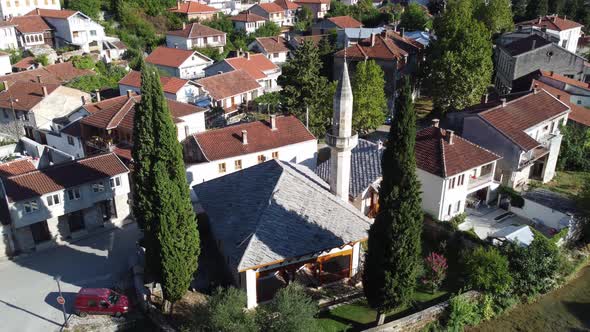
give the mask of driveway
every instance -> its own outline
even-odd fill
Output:
[[[53,277],[59,273],[62,277],[61,287],[64,294],[68,315],[73,314],[73,300],[80,287],[112,287],[128,269],[127,259],[135,250],[140,234],[135,222],[120,229],[116,229],[50,250],[33,254],[28,257],[18,258],[14,261],[0,261],[0,313],[1,331],[55,331],[60,329],[63,322],[61,307],[56,304],[57,287]]]

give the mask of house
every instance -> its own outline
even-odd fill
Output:
[[[195,82],[199,89],[196,104],[202,107],[207,107],[212,110],[207,118],[211,120],[218,116],[214,111],[217,107],[223,110],[221,117],[225,119],[237,114],[240,110],[241,105],[250,101],[263,94],[263,89],[261,85],[244,70],[234,70],[228,72],[215,75],[200,79]]]
[[[125,95],[90,104],[86,104],[81,107],[89,114],[80,120],[81,137],[85,144],[85,155],[91,155],[112,150],[124,159],[131,160],[130,152],[133,141],[133,129],[134,117],[137,105],[141,102],[141,97],[130,91]],[[205,130],[204,109],[199,107],[167,99],[167,104],[177,130],[178,140],[181,141],[192,134],[200,132]]]
[[[283,10],[283,26],[292,26],[295,24],[296,20],[296,15],[299,8],[299,5],[298,5],[290,0],[275,0],[274,3],[281,7]]]
[[[56,84],[60,85],[65,84],[80,76],[92,75],[96,74],[92,70],[80,69],[76,68],[71,62],[60,63],[46,66],[32,70],[0,76],[0,82],[7,82],[10,84],[17,82],[42,82],[50,84]]]
[[[224,32],[198,23],[194,23],[187,25],[183,23],[183,28],[180,30],[168,31],[166,34],[166,44],[168,48],[179,48],[185,50],[191,50],[195,48],[217,48],[219,52],[223,52],[226,42],[227,34]]]
[[[258,121],[233,125],[219,129],[215,129],[195,134],[184,142],[184,151],[187,176],[190,184],[197,184],[248,168],[271,159],[276,159],[304,165],[310,168],[314,169],[317,152],[317,140],[298,119],[293,116],[272,116],[269,121]]]
[[[247,292],[247,308],[252,308],[273,298],[276,291],[293,281],[309,286],[315,287],[355,277],[360,269],[360,242],[366,240],[370,222],[356,209],[329,192],[329,187],[308,168],[279,160],[273,160],[196,185],[193,189],[207,221],[213,239],[234,284]]]
[[[111,226],[121,226],[130,215],[129,200],[130,187],[128,177],[129,170],[115,154],[110,153],[58,164],[42,169],[34,169],[28,168],[21,173],[1,178],[3,197],[2,204],[7,208],[8,218],[2,222],[9,227],[14,248],[13,253],[36,251],[67,242],[96,230]]]
[[[539,31],[548,36],[555,43],[572,53],[576,53],[579,39],[581,38],[583,25],[571,20],[569,20],[565,17],[562,18],[557,15],[546,15],[544,16],[527,21],[516,23],[517,31],[523,30],[528,28]]]
[[[305,7],[311,10],[314,20],[318,20],[323,19],[330,9],[330,0],[294,0],[293,2],[301,7]]]
[[[108,64],[114,61],[121,60],[128,49],[127,45],[121,41],[117,38],[109,37],[105,37],[102,41],[102,49],[101,56],[103,61]]]
[[[4,75],[7,74],[12,73],[12,67],[10,58],[10,54],[3,52],[0,51],[0,74]]]
[[[230,17],[233,23],[236,30],[242,30],[246,31],[246,33],[250,34],[255,32],[255,31],[266,23],[266,19],[264,17],[248,12],[242,12],[237,15]]]
[[[248,45],[248,49],[262,54],[269,59],[273,63],[279,65],[284,63],[287,61],[290,50],[287,40],[283,37],[276,36],[278,37],[262,37],[256,38],[253,42]]]
[[[206,76],[211,76],[223,72],[227,72],[237,70],[243,70],[253,78],[264,88],[264,93],[278,91],[282,88],[277,83],[278,78],[281,74],[281,69],[264,55],[262,54],[253,54],[249,52],[240,53],[235,57],[231,58],[227,58],[204,69]]]
[[[583,82],[560,75],[554,72],[540,71],[541,75],[537,77],[538,80],[560,90],[567,92],[571,97],[570,102],[582,107],[590,107],[590,83]]]
[[[59,0],[28,0],[30,1],[22,0],[8,0],[0,2],[0,17],[5,19],[12,17],[20,16],[24,15],[37,8],[46,9],[61,10],[61,5]]]
[[[160,81],[162,85],[165,97],[169,99],[183,103],[188,103],[193,104],[196,102],[198,94],[198,87],[194,82],[174,77],[169,77],[161,76]],[[128,91],[132,91],[140,95],[141,85],[141,73],[137,71],[130,71],[124,78],[119,81],[119,89],[120,95],[125,95]]]
[[[47,45],[53,48],[55,46],[54,31],[42,17],[37,15],[30,15],[26,16],[11,17],[6,21],[15,26],[17,39],[19,48],[29,49],[29,48],[41,45]]]
[[[14,71],[18,72],[32,70],[37,68],[40,66],[34,57],[26,57],[15,63],[12,67],[13,67]]]
[[[75,89],[55,84],[17,81],[13,83],[4,82],[5,90],[0,93],[0,126],[3,132],[15,137],[19,137],[24,135],[38,142],[45,144],[45,135],[44,131],[50,130],[53,119],[67,115],[81,106],[83,102],[82,97],[90,101],[90,94]]]
[[[349,47],[365,39],[370,38],[372,34],[381,34],[385,29],[381,27],[375,28],[365,28],[362,27],[358,28],[344,28],[344,40],[342,44],[343,47]]]
[[[496,74],[495,87],[502,94],[510,93],[513,89],[514,81],[522,78],[540,69],[546,71],[552,71],[558,74],[574,79],[584,81],[584,65],[585,59],[563,48],[540,36],[533,34],[528,37],[517,40],[504,46],[498,45],[495,52]]]
[[[570,107],[543,89],[534,90],[512,100],[503,99],[473,106],[463,111],[463,137],[494,152],[503,158],[498,163],[498,172],[503,178],[502,184],[515,189],[520,189],[532,179],[537,179],[545,183],[551,180],[554,176],[562,139],[559,127],[566,124],[570,111]]]
[[[175,13],[180,15],[188,20],[196,20],[200,22],[208,20],[215,18],[219,11],[220,10],[207,5],[196,1],[184,0],[178,0],[176,6],[167,10],[170,12]]]
[[[285,11],[283,7],[273,2],[268,3],[262,3],[256,4],[248,9],[249,12],[264,18],[267,21],[272,22],[278,25],[279,27],[282,26],[285,19],[284,14]]]
[[[570,107],[571,112],[568,116],[568,125],[580,126],[590,128],[590,110],[576,102],[580,102],[578,96],[573,95],[562,89],[554,87],[551,83],[547,83],[541,80],[535,79],[531,82],[531,86],[536,88],[545,90],[564,103]]]
[[[164,47],[161,46],[155,49],[145,60],[146,62],[154,65],[159,69],[171,76],[177,77],[183,79],[193,79],[205,76],[204,68],[212,64],[213,60],[196,51]]]
[[[313,35],[330,33],[328,32],[332,31],[341,31],[347,28],[359,28],[363,27],[363,24],[355,19],[349,16],[339,16],[335,17],[330,17],[326,19],[319,21],[312,26],[312,33]]]
[[[318,46],[319,42],[324,38],[330,38],[330,34],[320,35],[309,35],[305,36],[299,35],[292,35],[288,34],[287,37],[290,47],[295,50],[301,46],[304,42],[308,41],[312,43],[316,46]]]
[[[74,112],[78,114],[73,114],[70,116],[54,119],[52,127],[50,131],[46,132],[47,145],[72,156],[78,159],[85,157],[84,142],[81,136],[81,129],[80,120],[88,114],[81,115],[77,112]]]
[[[0,37],[2,37],[0,40],[0,49],[6,50],[13,49],[18,49],[18,43],[16,30],[14,24],[8,21],[0,21]]]

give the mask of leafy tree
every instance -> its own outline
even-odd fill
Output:
[[[433,252],[425,258],[426,273],[422,280],[423,284],[431,289],[432,293],[438,289],[446,277],[446,274],[448,267],[446,258],[441,254]]]
[[[320,59],[318,50],[311,41],[305,41],[295,52],[293,58],[289,59],[282,67],[282,74],[277,81],[283,88],[281,92],[282,104],[288,112],[295,115],[300,120],[305,123],[306,121],[306,108],[309,109],[309,130],[317,137],[323,137],[327,129],[330,125],[330,120],[332,113],[332,100],[335,90],[335,85],[331,83],[324,77],[320,75],[322,64]]]
[[[86,56],[76,56],[72,57],[72,63],[75,68],[82,69],[94,69],[95,67],[95,63],[93,59],[89,56],[85,55]]]
[[[254,34],[255,37],[269,37],[278,36],[281,32],[281,28],[275,23],[271,21],[267,21],[267,22],[257,29]]]
[[[410,3],[402,14],[401,19],[400,26],[408,30],[423,30],[432,28],[432,23],[430,19],[425,11],[422,6],[417,3]]]
[[[383,311],[409,303],[415,290],[418,269],[421,262],[421,235],[423,214],[421,209],[420,184],[415,173],[416,167],[415,153],[416,121],[409,80],[405,78],[398,102],[399,108],[389,133],[387,145],[382,160],[383,174],[379,192],[379,203],[380,209],[369,231],[368,248],[365,258],[365,268],[363,276],[363,289],[370,306],[378,310],[380,324],[384,318]]]
[[[365,134],[381,125],[385,120],[387,109],[387,99],[385,95],[385,82],[384,73],[380,66],[373,60],[358,63],[355,73],[352,86],[354,98],[353,99],[353,129],[362,134]]]
[[[485,24],[485,25],[492,34],[500,33],[512,30],[514,26],[512,9],[510,0],[478,0],[478,5],[476,9],[476,17]]]
[[[576,171],[590,171],[590,129],[584,127],[567,125],[560,128],[563,137],[558,162],[558,168],[561,170]]]
[[[202,24],[221,31],[225,32],[229,34],[233,32],[234,30],[233,24],[229,16],[222,14],[217,14],[216,18],[202,22]]]
[[[549,0],[548,3],[548,12],[551,13],[555,13],[562,14],[564,9],[565,1],[563,0]]]
[[[495,294],[503,293],[509,290],[513,281],[509,267],[508,259],[501,254],[496,248],[492,247],[487,249],[481,246],[475,249],[466,257],[465,268],[468,281],[471,286],[477,289]]]
[[[49,59],[47,55],[45,54],[41,54],[35,57],[35,62],[40,65],[45,66],[49,65]]]
[[[470,1],[453,0],[448,3],[446,12],[435,20],[434,26],[437,33],[437,39],[431,43],[427,53],[428,60],[425,66],[426,79],[423,81],[430,84],[435,108],[440,112],[462,109],[478,102],[491,82],[493,68],[492,59],[492,45],[489,32],[484,25],[473,17],[474,7]]]
[[[541,16],[547,15],[548,11],[548,0],[533,0],[529,1],[526,9],[527,15],[530,18],[535,18]]]
[[[243,310],[247,303],[247,296],[244,290],[232,287],[226,288],[218,287],[214,292],[208,303],[208,323],[209,327],[212,331],[229,332],[244,332],[257,331],[258,329],[253,313]]]
[[[517,21],[519,21],[526,18],[526,13],[527,7],[529,0],[513,0],[511,1],[512,5],[512,9],[514,16]]]
[[[333,75],[334,58],[333,53],[338,49],[336,44],[337,40],[337,34],[335,30],[330,30],[327,36],[322,37],[318,43],[318,50],[320,58],[322,62],[322,67],[320,73],[323,76],[329,79],[332,79]]]
[[[301,7],[298,11],[296,15],[297,20],[296,21],[295,26],[295,30],[299,32],[304,32],[308,31],[311,27],[313,23],[313,14],[311,10],[307,7]]]
[[[72,10],[79,11],[87,15],[96,20],[99,18],[101,7],[101,0],[67,0],[66,3],[66,8]]]
[[[196,51],[210,58],[216,62],[217,62],[221,61],[227,57],[228,51],[224,48],[224,52],[220,52],[218,47],[207,47],[205,48],[195,48]]]
[[[318,305],[305,292],[304,287],[296,283],[290,283],[287,287],[280,289],[267,307],[263,308],[259,308],[257,313],[259,317],[260,326],[262,331],[275,332],[299,332],[316,331],[318,328],[316,320],[314,316],[318,313]]]

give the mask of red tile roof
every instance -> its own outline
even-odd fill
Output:
[[[37,8],[24,15],[27,16],[38,16],[50,18],[61,19],[66,19],[79,12],[76,11],[70,10],[61,9],[63,10],[49,9],[45,9]]]
[[[338,16],[336,17],[331,17],[326,20],[328,20],[333,23],[340,28],[359,28],[363,26],[363,24],[355,19],[349,16]]]
[[[261,3],[257,5],[262,8],[265,12],[270,13],[272,13],[283,12],[284,10],[281,6],[273,2],[274,3]]]
[[[219,11],[217,9],[210,6],[193,1],[187,1],[178,4],[180,5],[168,9],[170,12],[186,14],[210,13],[212,13]]]
[[[542,75],[542,76],[568,84],[588,90],[590,90],[590,83],[583,82],[570,78],[557,74],[553,72],[543,71],[541,71]]]
[[[298,4],[330,4],[330,0],[294,0],[293,2],[297,3]]]
[[[546,91],[541,89],[536,93],[532,92],[514,100],[507,102],[505,106],[499,105],[478,114],[481,118],[506,136],[516,144],[526,151],[532,150],[541,144],[524,132],[526,130],[545,121],[561,115],[569,111],[569,107]]]
[[[263,17],[252,13],[247,12],[243,12],[229,18],[233,21],[244,22],[254,22],[265,21],[267,20]]]
[[[39,68],[32,70],[0,76],[0,82],[8,81],[10,84],[21,81],[26,82],[37,82],[37,76],[40,76],[43,83],[56,84],[64,84],[78,77],[88,75],[94,75],[95,73],[90,70],[84,70],[75,68],[71,62],[64,62]]]
[[[25,70],[31,67],[31,66],[35,66],[37,63],[34,57],[27,57],[22,59],[13,65],[13,67],[20,69],[24,69]]]
[[[197,85],[202,86],[214,100],[219,100],[251,91],[261,88],[260,84],[245,71],[243,70],[235,70],[229,72],[203,78],[196,81]]]
[[[9,177],[3,180],[6,191],[6,195],[10,201],[16,202],[53,192],[77,186],[117,175],[128,173],[129,170],[114,153],[109,153],[54,165],[44,169],[36,170],[22,174]]]
[[[23,34],[34,33],[42,33],[48,30],[51,30],[51,28],[45,21],[42,17],[38,16],[17,16],[9,19],[10,23],[15,25],[17,30]]]
[[[152,51],[153,52],[144,60],[148,63],[169,67],[177,68],[181,65],[188,59],[194,55],[202,58],[206,58],[196,51],[179,49],[175,48],[170,48],[161,46]]]
[[[421,130],[417,133],[415,151],[417,167],[424,171],[444,178],[449,177],[492,162],[501,158],[501,157],[492,152],[469,141],[455,134],[453,136],[453,144],[448,143],[449,132],[441,128],[435,127],[429,127]]]
[[[29,172],[36,170],[36,168],[31,159],[27,157],[28,158],[23,158],[3,163],[0,164],[0,177],[7,177],[21,174]]]
[[[289,52],[288,43],[285,38],[276,36],[278,37],[262,37],[256,38],[257,43],[261,46],[264,51],[268,53],[272,53]]]
[[[46,87],[49,95],[61,85],[27,82],[16,82],[8,85],[8,90],[0,91],[0,107],[2,108],[11,109],[13,106],[15,110],[29,111],[44,99],[43,87]]]
[[[169,31],[168,30],[167,35],[171,35],[178,36],[186,38],[193,38],[202,37],[217,36],[224,35],[225,32],[197,23],[187,25],[184,29],[179,30]]]
[[[83,106],[91,114],[81,119],[81,124],[107,130],[118,128],[123,128],[129,130],[133,130],[133,126],[135,110],[136,105],[141,102],[141,96],[133,95],[130,98],[126,95]],[[196,113],[205,111],[205,109],[196,106],[167,99],[167,103],[171,114],[175,122],[179,122],[181,117]]]
[[[540,28],[546,27],[548,29],[557,31],[561,31],[575,28],[584,26],[583,25],[571,20],[565,19],[567,18],[562,18],[557,15],[548,15],[546,16],[527,21],[522,22],[515,24],[518,26],[532,26]]]
[[[316,139],[295,116],[276,117],[277,130],[272,131],[267,121],[259,121],[234,125],[219,129],[211,130],[193,135],[205,158],[209,161],[213,161],[277,148]],[[248,144],[243,144],[241,139],[243,130],[247,130]]]
[[[346,54],[348,58],[360,60],[369,59],[396,60],[400,60],[408,56],[407,52],[395,44],[395,42],[390,38],[385,37],[380,34],[374,36],[375,41],[372,45],[372,37],[363,40],[356,44],[351,46],[346,49]],[[338,57],[344,57],[345,50],[340,50],[334,55]]]
[[[172,77],[161,76],[160,79],[164,92],[168,93],[175,94],[187,84],[190,82],[188,80]],[[133,87],[140,88],[141,86],[141,72],[131,70],[125,77],[119,81],[119,85],[125,85]]]
[[[569,106],[571,110],[571,112],[568,117],[569,120],[582,124],[590,128],[590,109],[587,109],[584,107],[579,106],[571,102],[571,95],[567,92],[554,87],[547,84],[541,81],[533,79],[532,86],[536,86],[550,93],[555,97],[559,99]]]
[[[240,56],[232,58],[226,58],[224,61],[227,63],[233,68],[237,70],[243,70],[247,72],[251,77],[257,80],[266,78],[266,74],[263,72],[268,71],[277,70],[280,68],[262,54],[254,54],[250,53],[245,56]]]
[[[298,5],[292,1],[288,0],[275,0],[274,3],[278,5],[285,10],[295,10],[300,7]]]

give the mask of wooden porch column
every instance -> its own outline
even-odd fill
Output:
[[[255,308],[257,305],[257,283],[256,272],[253,270],[248,270],[245,272],[246,276],[246,281],[247,303],[247,308],[250,309]]]

